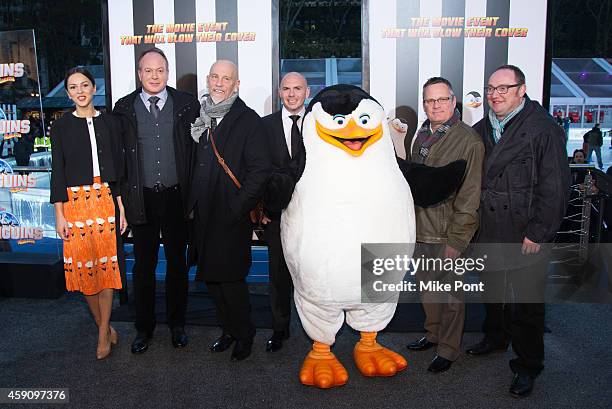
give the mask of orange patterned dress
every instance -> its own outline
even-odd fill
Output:
[[[110,188],[106,182],[102,183],[100,177],[95,177],[92,185],[73,187],[67,188],[68,196],[68,201],[63,203],[64,214],[70,230],[69,239],[64,242],[64,267],[66,282],[66,286],[69,291],[80,291],[86,295],[94,295],[107,288],[120,289],[122,286],[117,256],[116,230],[115,210]]]

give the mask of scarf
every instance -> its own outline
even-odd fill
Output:
[[[418,131],[416,138],[417,138],[416,143],[419,148],[419,155],[424,159],[428,157],[430,147],[444,136],[451,127],[460,121],[459,111],[456,108],[451,118],[443,124],[434,132],[432,133],[429,119],[426,120]]]
[[[206,129],[210,129],[211,127],[212,118],[220,118],[226,115],[229,111],[234,102],[238,96],[238,93],[235,93],[227,99],[216,104],[214,102],[209,94],[205,94],[202,99],[200,113],[200,115],[191,126],[191,138],[197,143],[199,143],[200,138]]]
[[[521,104],[510,113],[502,120],[500,121],[495,114],[490,108],[488,115],[492,128],[492,134],[495,144],[497,144],[501,138],[504,131],[505,125],[523,109],[525,104],[525,98],[523,98]]]

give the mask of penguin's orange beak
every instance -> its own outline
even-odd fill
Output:
[[[315,123],[317,132],[320,138],[326,142],[343,150],[353,156],[360,156],[366,149],[377,141],[382,137],[383,132],[382,123],[373,129],[362,128],[351,118],[345,127],[337,129],[328,129],[315,120]]]

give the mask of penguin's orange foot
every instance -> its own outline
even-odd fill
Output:
[[[393,376],[398,372],[407,367],[407,362],[400,354],[383,347],[376,343],[372,344],[364,343],[363,339],[355,345],[354,356],[355,362],[360,372],[365,376],[371,377],[378,376]]]
[[[322,348],[318,348],[316,341],[313,350],[307,356],[304,361],[300,373],[300,380],[302,384],[326,389],[332,387],[345,385],[348,380],[348,373],[344,367],[334,355],[329,350],[329,346],[321,344]]]

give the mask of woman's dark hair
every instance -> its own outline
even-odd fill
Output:
[[[581,152],[586,159],[586,155],[583,149],[575,149],[572,155],[572,158],[574,158],[576,154],[577,153]]]
[[[64,83],[64,87],[67,92],[68,88],[68,80],[70,76],[74,74],[79,73],[83,75],[90,80],[93,86],[95,86],[95,79],[91,72],[84,67],[82,66],[75,66],[77,67],[70,68],[67,72],[65,76]]]

